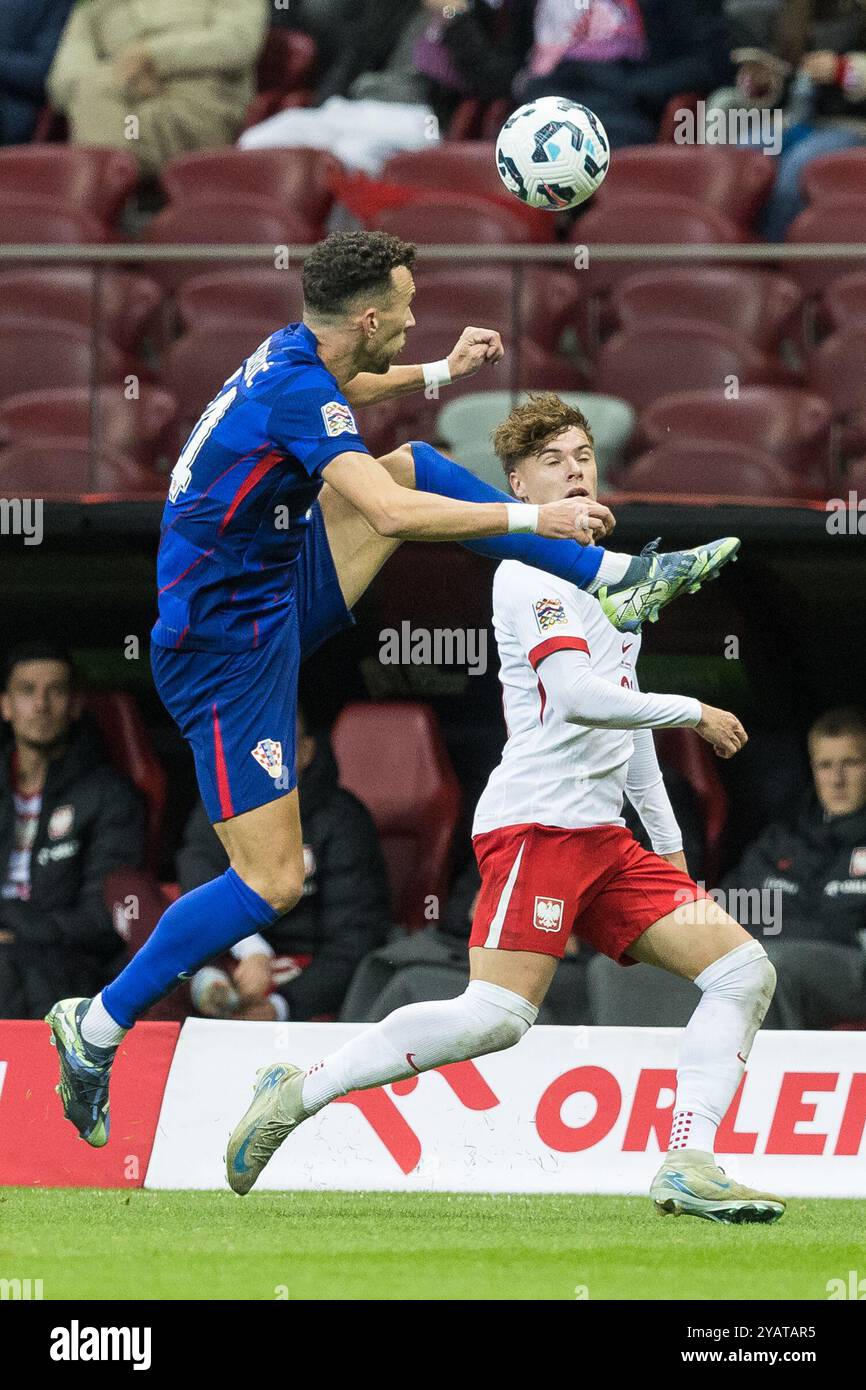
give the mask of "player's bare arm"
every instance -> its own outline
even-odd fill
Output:
[[[503,503],[466,503],[445,497],[401,487],[378,461],[367,455],[355,452],[339,455],[324,468],[323,475],[333,489],[359,510],[378,534],[387,537],[425,541],[459,540],[504,535],[511,529],[509,506]],[[536,525],[526,527],[547,538],[577,540],[586,545],[606,533],[607,519],[601,514],[592,514],[583,498],[567,498],[538,506]]]
[[[502,360],[505,350],[499,333],[491,329],[470,326],[464,329],[455,346],[441,364],[432,364],[441,369],[439,373],[432,371],[430,365],[392,365],[385,374],[360,372],[344,384],[343,391],[350,404],[357,406],[376,404],[395,397],[426,389],[431,385],[444,386],[475,374],[486,364],[493,365]]]

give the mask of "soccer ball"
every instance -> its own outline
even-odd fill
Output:
[[[496,143],[497,166],[501,179],[509,191],[529,206],[551,211],[575,208],[591,196],[604,180],[609,164],[609,143],[603,127],[597,116],[585,106],[565,98],[545,97],[520,107],[503,125]]]

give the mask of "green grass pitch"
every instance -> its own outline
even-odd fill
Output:
[[[502,1300],[647,1299],[826,1300],[828,1281],[863,1267],[864,1201],[794,1199],[780,1224],[729,1228],[690,1218],[658,1217],[648,1199],[591,1196],[299,1193],[255,1193],[242,1200],[229,1193],[0,1189],[0,1278],[42,1279],[44,1299],[365,1300]]]

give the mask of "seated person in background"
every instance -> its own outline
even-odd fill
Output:
[[[347,993],[340,1015],[341,1022],[378,1022],[398,1007],[427,1000],[451,999],[463,993],[470,977],[467,948],[481,877],[473,854],[455,878],[441,921],[427,928],[397,938],[368,955],[359,967]],[[582,1024],[588,1022],[584,977],[587,953],[578,954],[579,943],[572,937],[566,949],[566,955],[539,1013],[538,1021],[547,1024]]]
[[[52,642],[36,640],[19,645],[6,658],[0,710],[4,724],[0,746],[0,1018],[41,1018],[59,995],[90,995],[109,979],[123,948],[102,897],[102,882],[109,871],[123,865],[140,866],[144,858],[145,814],[135,789],[108,765],[96,733],[81,717],[82,697],[70,655]]]
[[[358,0],[337,54],[318,82],[314,107],[286,109],[245,131],[238,142],[243,149],[299,146],[326,150],[351,170],[377,175],[387,158],[399,151],[425,148],[438,139],[433,114],[427,102],[428,81],[416,70],[413,60],[414,49],[429,19],[422,0]]]
[[[0,7],[0,145],[27,143],[32,137],[40,109],[46,102],[45,84],[62,32],[75,0],[5,0]]]
[[[306,876],[303,896],[296,906],[262,936],[249,937],[232,948],[233,961],[203,967],[190,982],[195,1006],[206,1016],[258,1021],[279,1020],[306,1021],[337,1013],[359,961],[384,940],[390,920],[387,877],[375,826],[369,812],[353,795],[338,785],[338,770],[327,738],[308,734],[303,713],[299,711],[297,727],[297,766]],[[188,892],[224,874],[228,860],[200,802],[191,815],[177,863],[181,891]]]
[[[521,102],[549,95],[568,97],[591,108],[601,119],[613,148],[655,142],[665,106],[673,96],[687,92],[709,93],[726,80],[730,72],[730,35],[721,0],[590,0],[576,5],[574,0],[535,0],[534,41],[527,71],[516,90]]]
[[[135,4],[127,0],[91,0],[77,6],[66,29],[47,82],[51,103],[67,116],[75,143],[113,146],[137,155],[143,175],[156,175],[169,160],[183,152],[230,145],[237,136],[255,88],[255,67],[266,33],[270,8],[268,0],[155,0]]]
[[[760,938],[779,974],[776,993],[764,1027],[825,1028],[844,1021],[866,1021],[866,710],[849,707],[826,712],[810,727],[808,742],[814,788],[791,822],[776,822],[767,828],[721,885],[728,892],[728,911],[736,915],[738,895],[743,905],[760,894],[766,905],[759,914],[741,912],[742,924]],[[745,921],[744,916],[771,915],[770,922]],[[766,926],[779,929],[773,934],[761,934]]]

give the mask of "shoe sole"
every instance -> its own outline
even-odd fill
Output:
[[[681,1199],[670,1198],[662,1200],[653,1200],[656,1211],[661,1215],[692,1216],[722,1224],[771,1224],[779,1220],[785,1213],[785,1205],[759,1200],[742,1200],[731,1203],[722,1202],[693,1205]]]

